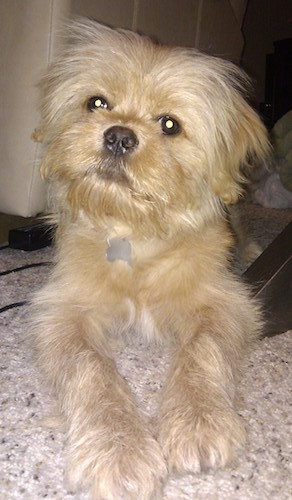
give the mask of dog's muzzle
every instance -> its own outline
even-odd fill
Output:
[[[139,143],[138,139],[136,135],[130,128],[118,126],[112,126],[104,132],[104,144],[105,148],[109,151],[115,156],[120,156],[132,152],[136,148]]]

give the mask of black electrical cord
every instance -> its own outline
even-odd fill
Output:
[[[6,312],[8,310],[19,307],[26,305],[29,302],[27,301],[20,301],[22,302],[18,302],[10,304],[0,308],[0,314]]]
[[[7,275],[14,272],[18,272],[23,270],[28,269],[35,267],[47,266],[48,265],[52,263],[50,262],[40,262],[38,263],[34,263],[25,265],[12,269],[0,272],[0,277],[3,276]]]
[[[0,272],[0,277],[7,275],[14,272],[18,272],[23,270],[32,268],[37,267],[46,266],[51,264],[51,262],[38,262],[40,263],[36,263],[28,264],[12,269]],[[11,309],[24,306],[29,302],[27,301],[22,301],[18,302],[12,303],[0,308],[0,314],[5,312]]]

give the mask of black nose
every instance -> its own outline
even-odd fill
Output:
[[[131,152],[137,146],[139,142],[137,137],[134,132],[130,129],[126,127],[117,126],[113,126],[108,129],[104,132],[104,144],[107,149],[116,156]]]

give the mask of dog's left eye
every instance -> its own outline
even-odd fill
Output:
[[[109,109],[109,106],[107,100],[100,96],[94,96],[90,98],[87,103],[87,109],[90,111],[94,111],[98,109]]]
[[[161,127],[162,130],[165,135],[174,135],[179,133],[180,131],[180,126],[178,122],[173,118],[170,116],[166,115],[161,117],[160,116],[159,120]]]

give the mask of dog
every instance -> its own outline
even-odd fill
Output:
[[[88,20],[78,19],[69,24],[69,40],[40,83],[40,123],[35,136],[44,144],[40,170],[48,185],[50,211],[57,226],[55,264],[47,283],[32,300],[32,335],[37,361],[55,392],[65,428],[68,446],[68,478],[72,488],[89,488],[93,498],[119,499],[124,498],[147,499],[160,492],[168,472],[194,473],[230,464],[245,441],[244,426],[235,409],[236,386],[246,354],[262,329],[262,309],[249,289],[233,272],[230,265],[233,240],[226,218],[226,207],[233,205],[243,193],[245,182],[244,171],[268,155],[269,145],[265,128],[246,100],[249,78],[231,63],[202,53],[194,49],[161,46],[133,32],[113,29]],[[115,343],[129,330],[148,341],[170,346],[173,360],[162,392],[155,430],[151,431],[142,419],[127,384],[117,371],[112,354]]]

